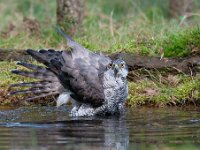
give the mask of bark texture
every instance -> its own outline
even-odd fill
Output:
[[[80,26],[83,20],[84,14],[84,8],[85,0],[57,0],[57,23],[58,25],[63,27],[67,33],[74,34],[79,26]]]
[[[191,13],[193,8],[193,2],[195,1],[191,0],[170,0],[170,13],[172,17],[177,17],[186,15],[187,13]]]

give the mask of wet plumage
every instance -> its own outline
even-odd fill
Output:
[[[127,82],[126,78],[128,73],[128,69],[126,63],[120,59],[112,60],[108,57],[104,55],[96,53],[91,52],[76,42],[67,35],[60,30],[58,31],[66,37],[68,46],[71,48],[71,51],[66,51],[44,50],[35,51],[30,49],[26,52],[39,62],[45,65],[47,67],[43,67],[27,63],[22,62],[18,62],[17,64],[25,67],[32,71],[12,70],[12,74],[13,73],[20,75],[38,79],[39,81],[27,83],[21,83],[12,85],[10,86],[17,87],[23,87],[21,86],[31,87],[26,90],[16,91],[10,93],[13,94],[21,94],[32,93],[37,95],[28,99],[30,100],[43,97],[50,95],[54,95],[59,94],[57,101],[57,107],[69,101],[73,101],[73,107],[71,111],[71,116],[82,116],[105,115],[112,115],[116,113],[120,113],[124,108],[124,103],[128,95],[128,89]]]

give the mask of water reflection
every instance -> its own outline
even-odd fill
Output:
[[[129,138],[129,134],[127,128],[125,119],[122,118],[123,116],[119,117],[105,118],[81,118],[70,120],[63,121],[43,122],[36,122],[32,123],[28,122],[13,122],[1,123],[0,126],[1,133],[0,134],[0,148],[9,149],[30,149],[34,148],[45,149],[56,149],[60,148],[61,149],[70,148],[77,149],[75,148],[82,149],[91,149],[120,150],[124,150],[128,149]]]
[[[126,150],[128,147],[129,139],[129,135],[126,124],[126,121],[120,118],[106,118],[108,119],[97,120],[87,121],[85,120],[82,125],[76,123],[70,124],[73,126],[68,126],[68,128],[61,129],[60,132],[62,136],[68,142],[74,138],[74,143],[84,143],[101,144],[105,147],[104,149]]]
[[[124,116],[105,118],[72,118],[68,117],[68,111],[64,108],[58,109],[46,107],[44,108],[35,108],[29,109],[25,108],[21,109],[13,110],[0,111],[0,149],[9,149],[13,150],[22,149],[51,149],[92,149],[97,150],[104,149],[109,150],[144,149],[168,149],[170,150],[175,148],[195,149],[195,150],[200,148],[200,111],[191,109],[187,110],[167,109],[146,109],[148,108],[130,109]]]

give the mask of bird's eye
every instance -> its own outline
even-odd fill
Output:
[[[125,64],[123,63],[122,64],[121,63],[119,67],[121,68],[124,68],[125,66]]]
[[[111,63],[110,63],[108,64],[108,68],[110,68],[114,65]]]

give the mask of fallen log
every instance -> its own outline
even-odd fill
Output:
[[[196,67],[200,65],[200,56],[196,55],[183,58],[162,58],[162,59],[159,57],[141,56],[137,56],[129,53],[113,53],[115,54],[111,54],[110,56],[112,59],[121,58],[128,64],[130,70],[134,70],[140,68],[153,69],[157,69],[170,68],[175,70],[179,72],[190,73],[191,71],[195,71]]]
[[[126,61],[128,65],[130,70],[134,70],[139,68],[154,69],[159,69],[170,68],[175,70],[179,72],[189,73],[194,70],[195,70],[196,67],[200,65],[200,56],[196,55],[183,58],[164,58],[160,59],[159,57],[141,56],[133,55],[135,54],[125,53],[113,53],[115,54],[111,54],[108,56],[112,58],[111,59],[121,58],[125,61]],[[30,60],[30,58],[25,51],[26,50],[22,50],[4,49],[0,49],[0,61],[8,61],[12,60],[15,61]]]
[[[9,61],[13,60],[14,61],[21,60],[25,60],[23,59],[27,57],[28,59],[28,54],[24,51],[26,50],[21,50],[7,49],[0,49],[0,61]]]

